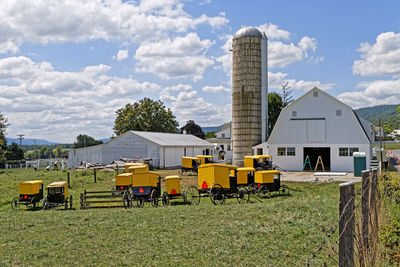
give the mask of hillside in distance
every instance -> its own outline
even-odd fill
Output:
[[[355,111],[358,115],[369,121],[375,125],[376,126],[380,125],[379,124],[379,119],[381,119],[381,124],[383,125],[388,124],[392,125],[395,129],[400,129],[400,113],[396,109],[400,106],[398,105],[380,105],[378,106],[369,107],[365,108],[361,108]]]

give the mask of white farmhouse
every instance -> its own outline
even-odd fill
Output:
[[[80,165],[84,161],[94,163],[108,164],[121,158],[152,158],[152,166],[163,168],[177,167],[181,165],[181,159],[183,156],[208,155],[213,155],[214,145],[193,135],[151,132],[129,131],[112,139],[107,143],[85,148],[73,149],[68,152],[68,168],[73,168]]]
[[[318,88],[314,88],[286,107],[281,112],[270,136],[267,142],[258,145],[253,147],[255,154],[269,154],[273,156],[273,163],[277,165],[284,170],[302,171],[307,155],[310,160],[312,168],[314,169],[320,156],[326,171],[353,171],[353,159],[352,157],[354,152],[365,152],[367,161],[367,170],[370,166],[370,161],[372,154],[371,124],[367,121],[356,114],[351,107],[341,102]],[[310,170],[309,163],[306,169]]]

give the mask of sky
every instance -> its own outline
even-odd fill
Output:
[[[232,55],[230,50],[233,34],[243,26],[253,26],[266,33],[268,38],[269,92],[281,92],[282,85],[288,82],[293,97],[297,98],[315,86],[319,87],[355,109],[374,105],[400,104],[400,0],[371,1],[269,0],[230,1],[226,0],[205,0],[195,1],[161,0],[128,1],[114,0],[17,0],[0,0],[0,112],[8,118],[7,137],[15,138],[17,134],[24,134],[26,138],[44,139],[55,142],[73,143],[77,135],[86,134],[98,139],[112,137],[116,110],[145,97],[161,101],[172,110],[181,127],[190,119],[202,126],[215,126],[231,121],[231,77]]]

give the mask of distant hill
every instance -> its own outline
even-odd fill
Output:
[[[219,131],[220,131],[223,125],[219,125],[221,126],[215,126],[205,127],[201,127],[203,132],[206,134],[209,132],[214,131],[218,132]]]
[[[369,107],[365,108],[361,108],[355,111],[358,115],[374,124],[376,126],[380,125],[379,124],[379,119],[381,119],[381,123],[382,125],[386,124],[390,124],[391,125],[397,129],[400,129],[400,114],[397,110],[398,105],[381,105],[379,106]]]
[[[23,145],[54,145],[61,144],[56,142],[51,142],[43,139],[23,139],[22,142]],[[17,138],[10,138],[6,137],[7,143],[7,145],[9,145],[13,142],[17,143],[19,146],[20,140]]]

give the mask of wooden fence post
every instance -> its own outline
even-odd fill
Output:
[[[70,174],[71,173],[67,172],[67,180],[68,188],[71,188],[70,181]]]
[[[371,212],[373,215],[372,221],[374,225],[373,230],[373,232],[375,240],[378,238],[378,218],[377,205],[376,201],[378,190],[378,186],[377,169],[372,169],[371,186],[370,205]]]
[[[94,183],[97,183],[96,174],[96,170],[94,167],[93,171],[94,169]]]
[[[116,175],[120,174],[119,173],[118,164],[116,164]]]
[[[371,172],[369,170],[365,170],[363,171],[362,172],[362,177],[361,200],[361,242],[362,248],[360,253],[362,253],[361,258],[360,266],[365,266],[366,262],[364,262],[366,254],[368,250],[368,246],[369,228],[368,230],[369,222],[369,218],[370,214],[369,211],[370,183],[369,185],[370,176]]]
[[[354,256],[354,239],[355,229],[354,218],[353,214],[355,205],[354,204],[355,187],[354,182],[349,182],[347,183],[343,183],[339,185],[340,192],[339,213],[340,218],[339,219],[339,267],[355,267]]]

